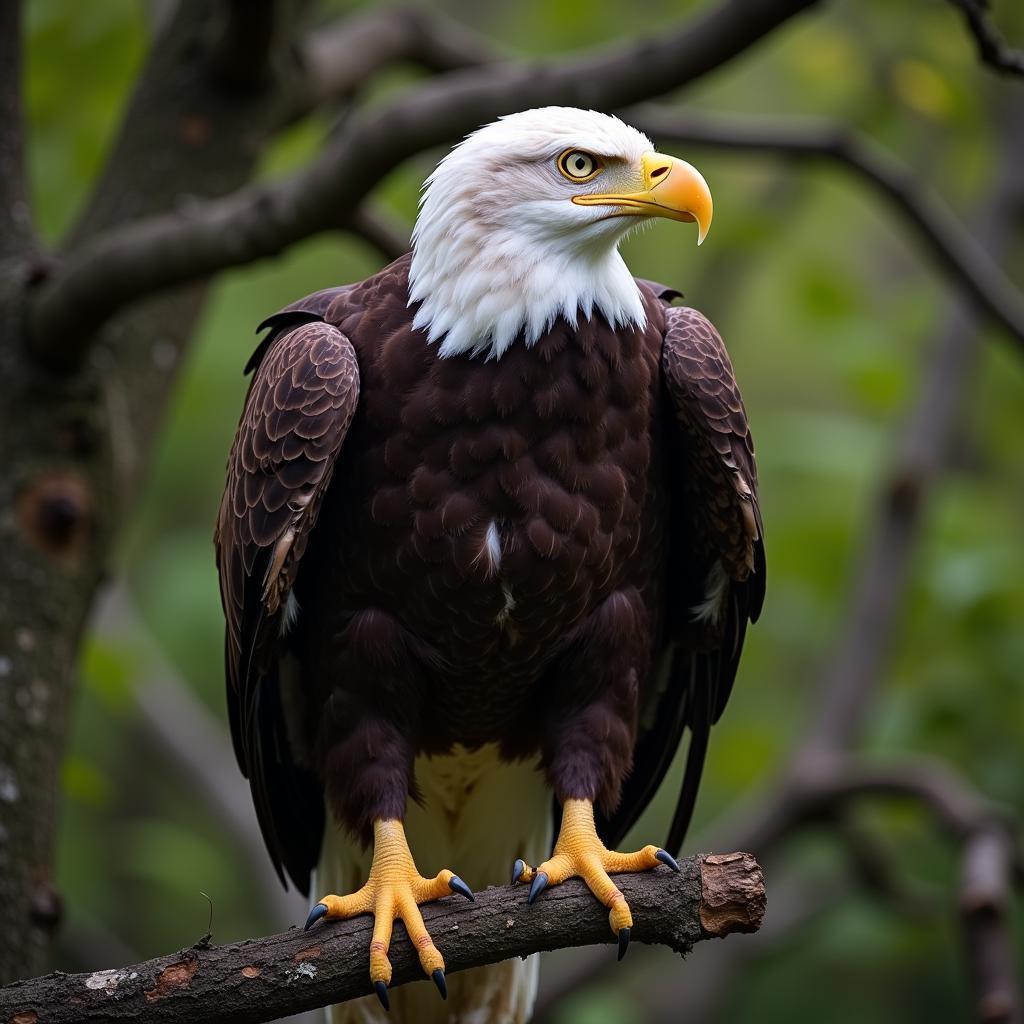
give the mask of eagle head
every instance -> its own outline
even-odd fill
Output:
[[[598,312],[614,326],[645,326],[645,316],[639,290],[618,252],[618,244],[633,227],[654,217],[697,222],[701,243],[712,219],[712,196],[702,175],[685,161],[655,152],[648,137],[613,116],[574,108],[544,107],[507,115],[469,135],[442,160],[425,183],[413,236],[413,256],[410,271],[410,304],[420,303],[413,325],[425,331],[429,342],[439,342],[441,357],[467,353],[497,358],[518,339],[530,346],[561,316],[573,324]]]

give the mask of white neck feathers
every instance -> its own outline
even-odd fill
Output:
[[[410,270],[410,302],[420,302],[413,325],[426,331],[431,343],[439,342],[441,358],[463,353],[498,358],[518,339],[530,347],[561,317],[575,326],[580,318],[588,320],[597,312],[614,327],[645,327],[646,317],[639,290],[616,247],[581,253],[539,244],[530,251],[513,252],[514,240],[492,235],[476,237],[467,229],[456,235],[419,229]]]

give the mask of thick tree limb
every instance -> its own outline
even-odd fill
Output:
[[[974,40],[979,59],[984,63],[1002,74],[1024,76],[1024,52],[1008,46],[992,21],[988,0],[950,0],[951,4],[962,12],[967,28]]]
[[[20,252],[32,234],[32,221],[25,183],[23,115],[21,82],[22,70],[22,49],[21,0],[4,0],[0,5],[0,258]]]
[[[727,62],[815,0],[727,0],[673,33],[570,60],[564,58],[532,65],[499,65],[447,75],[431,81],[378,112],[355,117],[308,168],[280,182],[250,186],[220,200],[198,200],[176,213],[142,219],[89,239],[65,260],[35,297],[31,322],[35,352],[56,368],[73,368],[83,355],[96,328],[119,307],[154,291],[205,277],[214,271],[275,255],[292,243],[319,233],[355,207],[386,173],[413,154],[458,136],[504,112],[552,102],[608,110],[673,90]]]
[[[4,657],[0,694],[0,752],[6,791],[15,797],[3,802],[2,870],[0,874],[0,979],[9,980],[42,970],[61,907],[52,870],[60,773],[77,675],[77,651],[97,587],[109,569],[113,545],[154,436],[202,296],[200,287],[162,295],[111,322],[93,343],[91,364],[73,381],[53,376],[28,358],[26,274],[0,271],[0,432],[5,444],[5,465],[0,477],[0,543],[5,565],[0,577],[0,652]],[[209,50],[217,7],[206,0],[177,0],[137,79],[114,146],[74,237],[79,241],[131,219],[171,208],[182,193],[225,195],[248,178],[271,129],[273,105],[264,94],[239,93],[219,86],[209,71]],[[22,268],[31,265],[33,241],[18,258]],[[6,18],[11,0],[0,5]],[[1,61],[0,78],[10,65]]]
[[[775,154],[797,161],[828,161],[844,167],[879,193],[914,232],[928,252],[956,286],[965,290],[985,313],[1005,329],[1024,352],[1024,297],[989,253],[956,218],[918,173],[839,124],[782,121],[715,121],[645,106],[629,113],[631,122],[658,140],[735,151]]]
[[[87,975],[53,974],[0,988],[0,1019],[7,1024],[78,1024],[145,1019],[148,1024],[167,1022],[254,1024],[304,1010],[350,999],[369,993],[368,958],[372,917],[362,916],[349,921],[319,925],[306,934],[296,928],[282,934],[219,947],[204,944],[134,966]],[[469,904],[456,896],[423,907],[424,919],[445,959],[448,973],[556,948],[613,942],[606,911],[577,879],[548,890],[533,907],[527,907],[524,887],[490,887]],[[615,878],[634,911],[634,940],[664,944],[683,954],[702,939],[758,930],[765,910],[765,889],[759,866],[748,853],[688,858],[677,876],[666,868]],[[390,952],[396,986],[422,977],[418,959],[402,928],[398,928]]]
[[[418,7],[388,7],[357,14],[316,30],[300,45],[301,60],[306,69],[306,88],[298,93],[283,118],[285,123],[299,119],[329,101],[348,98],[381,68],[393,63],[407,61],[437,74],[494,62],[499,56],[492,42],[437,12]]]

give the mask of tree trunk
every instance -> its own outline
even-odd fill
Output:
[[[171,392],[171,385],[202,304],[204,286],[194,285],[138,304],[106,325],[92,344],[86,364],[68,375],[29,356],[38,340],[26,335],[30,292],[52,269],[29,232],[24,231],[0,268],[0,429],[6,462],[0,480],[0,544],[6,569],[0,577],[0,982],[38,973],[45,968],[49,941],[60,916],[60,900],[52,881],[59,775],[75,690],[77,657],[82,634]],[[183,0],[160,37],[128,108],[118,140],[90,206],[73,233],[69,250],[96,232],[128,219],[173,208],[191,195],[222,196],[245,182],[281,114],[287,93],[280,73],[240,82],[224,78],[209,40],[226,40],[232,26],[218,23],[217,5]]]

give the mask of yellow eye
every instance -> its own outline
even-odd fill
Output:
[[[582,182],[590,180],[598,174],[602,167],[598,159],[590,154],[579,150],[567,150],[560,155],[557,162],[559,170],[568,179],[575,182]]]

